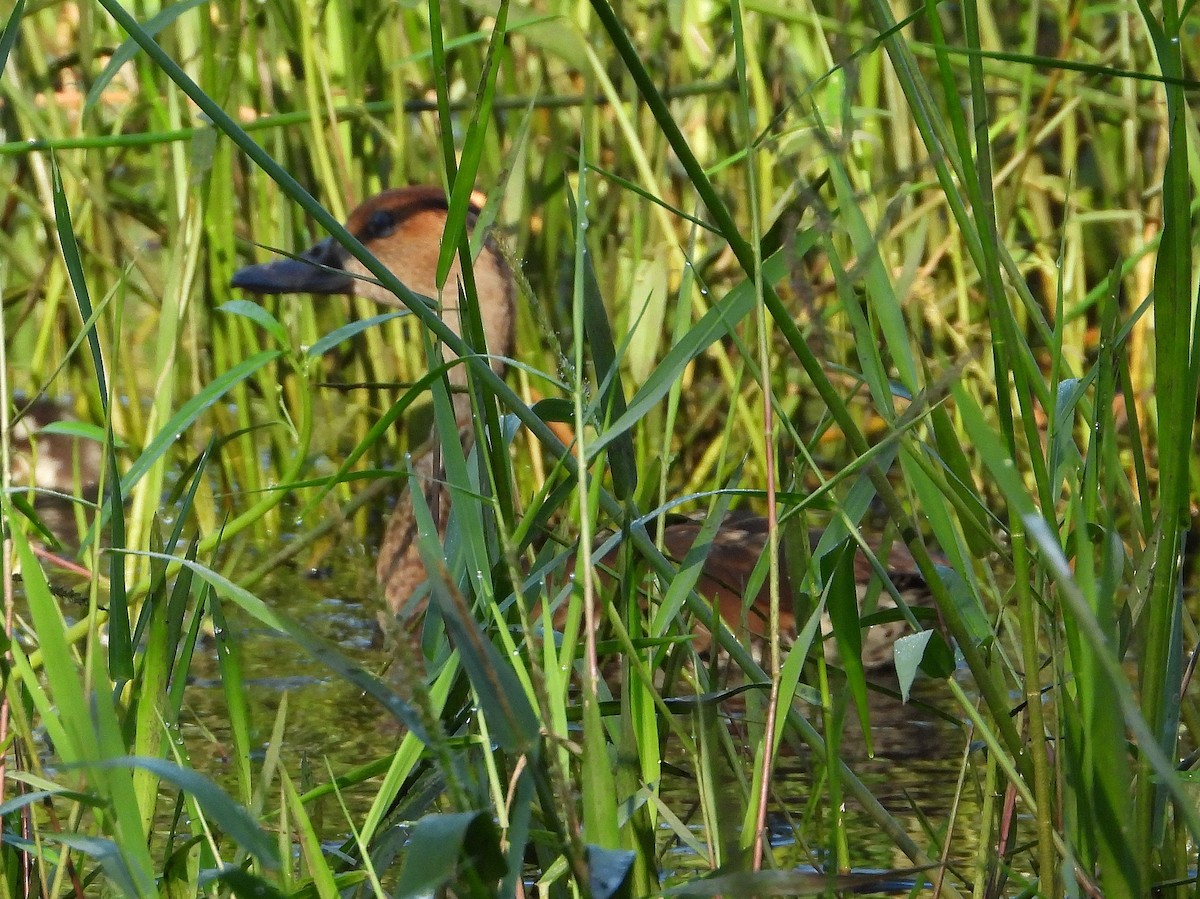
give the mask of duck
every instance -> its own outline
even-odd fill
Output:
[[[463,333],[458,308],[459,262],[455,262],[441,291],[436,284],[436,269],[449,209],[446,193],[439,187],[413,186],[389,189],[366,200],[351,212],[345,227],[412,292],[435,300],[443,320],[457,335]],[[711,541],[695,591],[718,606],[727,627],[760,643],[767,630],[770,585],[764,584],[750,602],[746,596],[755,566],[768,545],[767,519],[747,512],[728,513]],[[362,263],[330,236],[296,256],[242,267],[232,277],[231,287],[256,295],[344,295],[367,298],[386,306],[402,306],[398,298],[371,277]],[[486,235],[473,269],[488,359],[495,373],[504,375],[505,359],[513,358],[517,291],[512,268],[493,235]],[[419,619],[422,607],[408,608],[427,576],[415,545],[416,525],[410,500],[402,495],[384,530],[375,570],[389,611]],[[905,545],[895,541],[883,554],[883,563],[872,563],[881,550],[855,554],[854,569],[859,603],[883,611],[896,608],[895,595],[914,608],[932,606],[932,594]],[[903,617],[870,626],[863,640],[863,668],[873,670],[891,665],[894,642],[911,629]],[[439,494],[440,456],[429,450],[414,458],[413,468],[439,531],[445,531],[448,505]],[[669,523],[663,529],[663,551],[671,560],[682,561],[700,535],[703,521],[686,519]],[[785,636],[795,638],[797,623],[792,607],[787,563],[781,564],[780,623]],[[453,392],[460,439],[466,448],[472,438],[470,399],[463,390]],[[702,653],[711,645],[712,636],[699,627],[693,634],[693,646]],[[465,387],[465,365],[450,366],[448,377],[452,387]],[[467,216],[467,228],[473,232],[482,210],[476,194]],[[836,641],[825,640],[825,656],[836,663]],[[814,550],[822,532],[813,531],[809,539]],[[827,635],[831,628],[826,615],[822,629]],[[883,588],[883,575],[891,584],[891,591]]]

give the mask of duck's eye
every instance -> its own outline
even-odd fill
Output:
[[[390,235],[395,227],[395,218],[390,212],[381,210],[372,214],[368,220],[364,232],[365,238],[369,240],[379,239]]]

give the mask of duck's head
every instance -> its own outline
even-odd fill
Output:
[[[385,191],[365,201],[351,213],[345,227],[412,292],[437,300],[445,323],[461,336],[462,331],[458,312],[460,267],[456,260],[441,292],[436,285],[436,268],[448,211],[446,194],[438,187],[408,187]],[[340,294],[366,297],[390,306],[401,305],[393,293],[376,282],[359,261],[331,237],[312,246],[296,259],[283,259],[238,270],[230,285],[257,294]],[[473,267],[482,321],[494,370],[501,372],[504,365],[496,356],[511,356],[514,315],[514,284],[511,271],[495,244],[488,240]],[[480,209],[473,204],[468,214],[467,225],[473,229]],[[454,367],[451,382],[462,382],[461,366]]]

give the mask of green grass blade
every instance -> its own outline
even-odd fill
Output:
[[[25,0],[17,0],[0,35],[0,73],[5,68],[9,56],[16,43],[19,33],[18,29],[24,12]]]
[[[134,757],[130,756],[105,760],[100,767],[114,768],[145,769],[158,778],[172,784],[195,798],[208,817],[227,834],[235,840],[238,846],[253,855],[260,864],[269,869],[277,869],[280,864],[276,843],[261,828],[245,808],[235,802],[210,779],[192,770],[178,766],[163,759]]]
[[[86,96],[83,108],[83,115],[87,116],[94,108],[96,103],[122,67],[131,61],[138,51],[138,45],[130,38],[122,43],[112,54],[104,69],[94,81]],[[163,9],[144,23],[145,34],[152,37],[173,23],[181,16],[201,4],[204,0],[182,0]],[[0,69],[3,69],[3,60],[0,56]]]

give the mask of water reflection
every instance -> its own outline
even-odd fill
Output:
[[[894,673],[878,673],[873,679],[875,688],[867,694],[872,754],[854,708],[844,697],[835,697],[834,707],[843,706],[838,738],[828,744],[912,838],[933,857],[941,856],[941,846],[950,844],[949,864],[970,864],[976,850],[980,809],[979,791],[973,788],[974,760],[964,755],[969,736],[955,715],[951,692],[942,682],[919,681],[909,704],[901,703]],[[827,767],[800,740],[786,740],[771,781],[769,828],[775,864],[782,869],[820,870],[837,865],[832,849],[836,824]],[[851,865],[855,871],[906,871],[912,864],[860,805],[843,794],[843,825]],[[701,844],[708,839],[698,821],[697,779],[689,772],[674,768],[664,777],[663,792],[666,804],[677,812]],[[670,883],[684,882],[710,870],[710,861],[664,830],[669,847],[662,859],[662,869],[673,872]],[[744,783],[753,755],[752,739],[740,747],[745,772],[729,775],[733,782],[719,800],[727,804],[723,816],[740,824],[746,805]],[[753,700],[744,711],[729,712],[736,730],[758,733]],[[799,703],[797,707],[818,729],[823,719],[818,708]],[[958,782],[965,762],[969,786],[962,791]],[[966,827],[950,828],[953,820],[966,821]],[[922,880],[910,874],[908,886]],[[905,892],[904,882],[893,885]]]
[[[398,743],[393,719],[355,686],[310,658],[288,638],[275,633],[230,605],[224,608],[242,663],[254,746],[250,762],[256,777],[286,694],[287,702],[284,737],[279,748],[282,763],[302,791],[344,775],[367,763],[389,756]],[[280,571],[258,591],[261,599],[271,607],[295,619],[326,642],[338,645],[342,652],[369,669],[380,669],[386,661],[376,639],[376,624],[369,610],[373,578],[360,577],[354,565],[338,565],[331,579],[313,580],[299,571]],[[237,771],[229,756],[232,746],[228,710],[214,642],[210,637],[193,659],[181,727],[194,766],[212,777],[235,796]],[[360,821],[379,785],[369,780],[343,794],[352,814]],[[328,814],[323,832],[336,837],[348,832],[335,799],[325,800]]]

